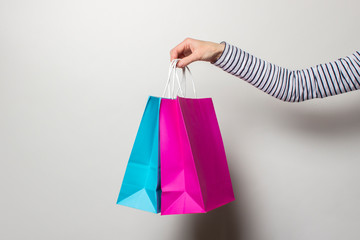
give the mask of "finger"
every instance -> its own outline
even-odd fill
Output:
[[[171,61],[180,57],[180,56],[184,56],[185,55],[184,53],[187,48],[188,48],[187,45],[187,40],[185,40],[179,44],[170,51],[170,61]]]
[[[183,68],[184,67],[197,60],[198,60],[198,59],[197,55],[193,53],[194,54],[191,54],[188,56],[182,59],[177,63],[177,67]]]

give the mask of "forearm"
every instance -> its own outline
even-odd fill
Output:
[[[275,65],[252,55],[233,45],[223,42],[225,46],[224,50],[219,58],[213,64],[219,67],[225,71],[246,81],[261,90],[283,101],[294,102],[304,101],[309,99],[326,97],[359,89],[360,87],[360,53],[356,52],[348,56],[329,63],[316,65],[316,66],[301,70],[291,70],[281,67]]]

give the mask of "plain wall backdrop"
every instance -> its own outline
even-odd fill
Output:
[[[191,240],[319,240],[360,240],[360,159],[359,154],[360,132],[360,92],[356,91],[337,96],[298,103],[286,103],[272,97],[207,62],[197,62],[190,65],[200,98],[212,96],[224,142],[236,197],[236,201],[206,214],[175,216],[160,216],[115,204],[130,153],[147,99],[149,95],[160,96],[165,85],[169,63],[169,51],[187,37],[217,42],[226,41],[258,57],[292,70],[305,68],[346,56],[360,49],[359,0],[304,0],[300,1],[268,0],[215,1],[211,0],[156,1],[64,0],[51,1],[0,0],[0,238],[5,240],[22,239],[44,239]]]

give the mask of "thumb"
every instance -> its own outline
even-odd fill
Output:
[[[195,54],[191,54],[188,56],[183,58],[178,62],[177,67],[181,67],[180,68],[184,67],[197,60],[197,58]]]

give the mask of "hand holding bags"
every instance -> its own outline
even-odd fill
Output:
[[[155,150],[156,140],[160,144],[161,208],[161,215],[193,213],[204,213],[234,200],[234,196],[224,148],[213,104],[211,98],[185,98],[183,93],[186,89],[181,89],[185,81],[179,79],[176,73],[176,67],[177,59],[170,64],[168,80],[164,92],[168,91],[170,98],[161,98],[149,97],[148,105],[151,98],[158,99],[160,103],[158,125],[146,124],[150,132],[158,131],[159,139],[155,140],[156,133],[146,139],[153,144],[151,149]],[[145,173],[149,176],[154,176],[154,164],[147,164],[156,160],[143,160],[132,158],[135,147],[145,116],[145,110],[129,161],[119,196],[122,200],[117,203],[149,211],[148,208],[138,206],[139,201],[145,205],[149,198],[153,203],[159,204],[160,200],[150,196],[156,196],[155,192],[160,193],[156,189],[153,181],[150,188],[146,188]],[[173,96],[175,92],[175,77],[176,77],[181,97],[171,98],[171,87]],[[142,154],[139,158],[149,159],[150,154]],[[186,66],[183,70],[183,79],[185,75]],[[139,167],[139,162],[146,163]],[[131,160],[137,164],[130,164]],[[135,194],[129,195],[130,192],[135,192]],[[196,97],[195,89],[193,84],[194,93]],[[153,152],[151,156],[157,156]],[[131,189],[128,191],[123,189]]]

